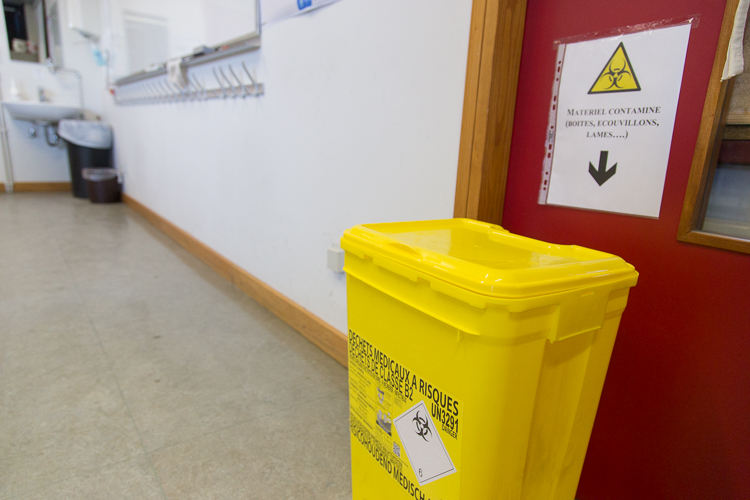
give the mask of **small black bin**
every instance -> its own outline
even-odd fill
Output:
[[[89,193],[87,183],[82,176],[82,169],[87,168],[112,168],[112,133],[110,127],[106,124],[101,122],[80,120],[61,120],[58,126],[58,135],[66,141],[68,153],[73,196],[81,198],[89,198]]]
[[[84,168],[82,171],[82,176],[85,181],[89,195],[91,203],[115,203],[121,201],[121,192],[122,176],[118,170],[111,168]]]

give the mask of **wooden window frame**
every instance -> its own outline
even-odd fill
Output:
[[[750,240],[721,235],[702,231],[701,229],[715,171],[728,110],[728,102],[727,95],[731,95],[733,80],[721,81],[725,61],[734,22],[734,18],[739,0],[728,0],[726,6],[712,71],[704,105],[703,112],[682,211],[677,238],[681,242],[691,243],[745,253],[750,253]]]

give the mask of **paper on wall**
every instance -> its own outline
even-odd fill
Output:
[[[553,95],[542,184],[540,191],[540,203],[653,217],[659,216],[691,24],[676,26],[560,45],[557,69],[559,76]]]
[[[311,11],[323,6],[339,0],[261,0],[261,16],[262,24],[265,24],[281,20]]]

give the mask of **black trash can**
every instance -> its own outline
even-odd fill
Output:
[[[65,140],[67,146],[73,196],[81,198],[89,198],[88,186],[82,175],[82,169],[87,168],[112,168],[112,133],[110,127],[106,124],[101,122],[80,120],[60,120],[58,127],[58,135]]]

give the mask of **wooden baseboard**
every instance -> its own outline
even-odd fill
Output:
[[[64,192],[71,191],[71,182],[15,182],[13,185],[13,192]]]
[[[348,344],[346,335],[239,267],[187,233],[126,194],[122,194],[122,198],[124,203],[215,271],[288,324],[317,346],[344,366],[348,366]]]

